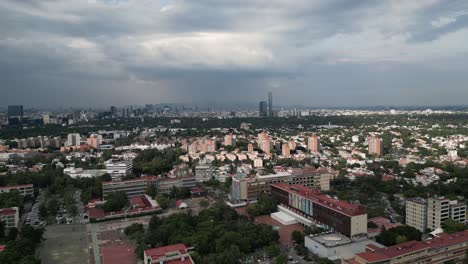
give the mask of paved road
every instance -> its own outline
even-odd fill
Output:
[[[91,224],[92,238],[93,248],[95,264],[101,264],[99,247],[98,243],[97,234],[97,228],[96,224]]]

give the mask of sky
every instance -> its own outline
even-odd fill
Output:
[[[100,106],[156,103],[213,102],[255,102],[266,100],[268,91],[273,91],[275,105],[299,104],[311,106],[439,105],[468,105],[468,1],[446,0],[322,0],[111,0],[0,0],[0,105],[17,104],[36,107]]]

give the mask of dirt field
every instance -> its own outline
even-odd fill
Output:
[[[100,223],[88,224],[87,228],[88,232],[88,238],[90,246],[89,263],[96,264],[118,263],[125,264],[137,264],[137,258],[134,253],[134,247],[131,242],[127,238],[123,232],[124,228],[134,223],[140,223],[147,225],[151,216],[145,216],[143,217],[110,221]],[[93,252],[99,252],[96,256]]]
[[[45,240],[41,243],[40,254],[42,263],[47,264],[65,264],[88,263],[88,241],[86,235],[86,226],[83,224],[75,224],[74,229],[72,225],[55,225],[47,226],[44,236]]]

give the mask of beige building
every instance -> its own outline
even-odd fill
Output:
[[[308,149],[312,152],[319,152],[320,150],[320,143],[319,139],[316,134],[312,134],[314,135],[308,137],[307,140],[307,145]]]
[[[406,201],[406,224],[414,227],[423,232],[427,229],[435,230],[442,227],[443,222],[450,218],[461,223],[466,223],[466,204],[456,201],[450,201],[449,199],[442,197],[433,197],[426,199],[419,198],[411,199]]]
[[[289,158],[291,157],[289,145],[287,144],[282,144],[282,156],[285,158]]]
[[[434,198],[429,198],[427,201],[427,217],[428,215],[427,222],[427,227],[432,230],[434,230],[442,226],[442,224],[445,220],[449,219],[449,199],[448,199],[441,197],[438,197]]]
[[[374,154],[378,156],[381,156],[383,153],[383,145],[382,141],[379,137],[375,136],[373,136],[368,139],[368,150],[369,154]]]
[[[461,263],[466,255],[466,251],[468,248],[468,231],[463,231],[458,233],[450,234],[442,233],[431,240],[423,241],[410,241],[398,244],[385,248],[378,248],[371,245],[367,247],[365,252],[359,253],[354,256],[354,258],[347,260],[347,263],[352,264],[407,264],[411,263],[418,264],[439,264],[452,262],[453,263]]]
[[[19,211],[18,207],[13,207],[9,208],[4,208],[0,209],[0,221],[5,223],[5,228],[9,229],[12,228],[18,228],[19,224]]]
[[[415,228],[424,233],[427,227],[427,201],[423,199],[419,198],[414,198],[416,199],[411,199],[406,201],[406,224]]]
[[[317,188],[324,191],[328,191],[330,188],[330,181],[331,175],[328,171],[324,170],[315,169],[315,167],[309,167],[307,168],[293,168],[286,172],[279,172],[275,174],[265,175],[254,175],[256,176],[238,175],[233,178],[233,182],[231,188],[231,199],[233,202],[248,201],[255,201],[263,193],[270,193],[270,185],[274,183],[280,183],[282,182],[290,184],[299,184],[304,186]]]

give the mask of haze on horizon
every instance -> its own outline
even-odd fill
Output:
[[[255,102],[266,99],[267,91],[273,91],[275,103],[321,106],[412,105],[466,105],[468,97],[468,1],[453,1],[431,0],[424,1],[388,0],[383,1],[297,0],[248,0],[234,1],[212,0],[156,0],[1,0],[0,7],[0,106],[11,104],[42,107],[69,106],[96,106],[174,102]]]

